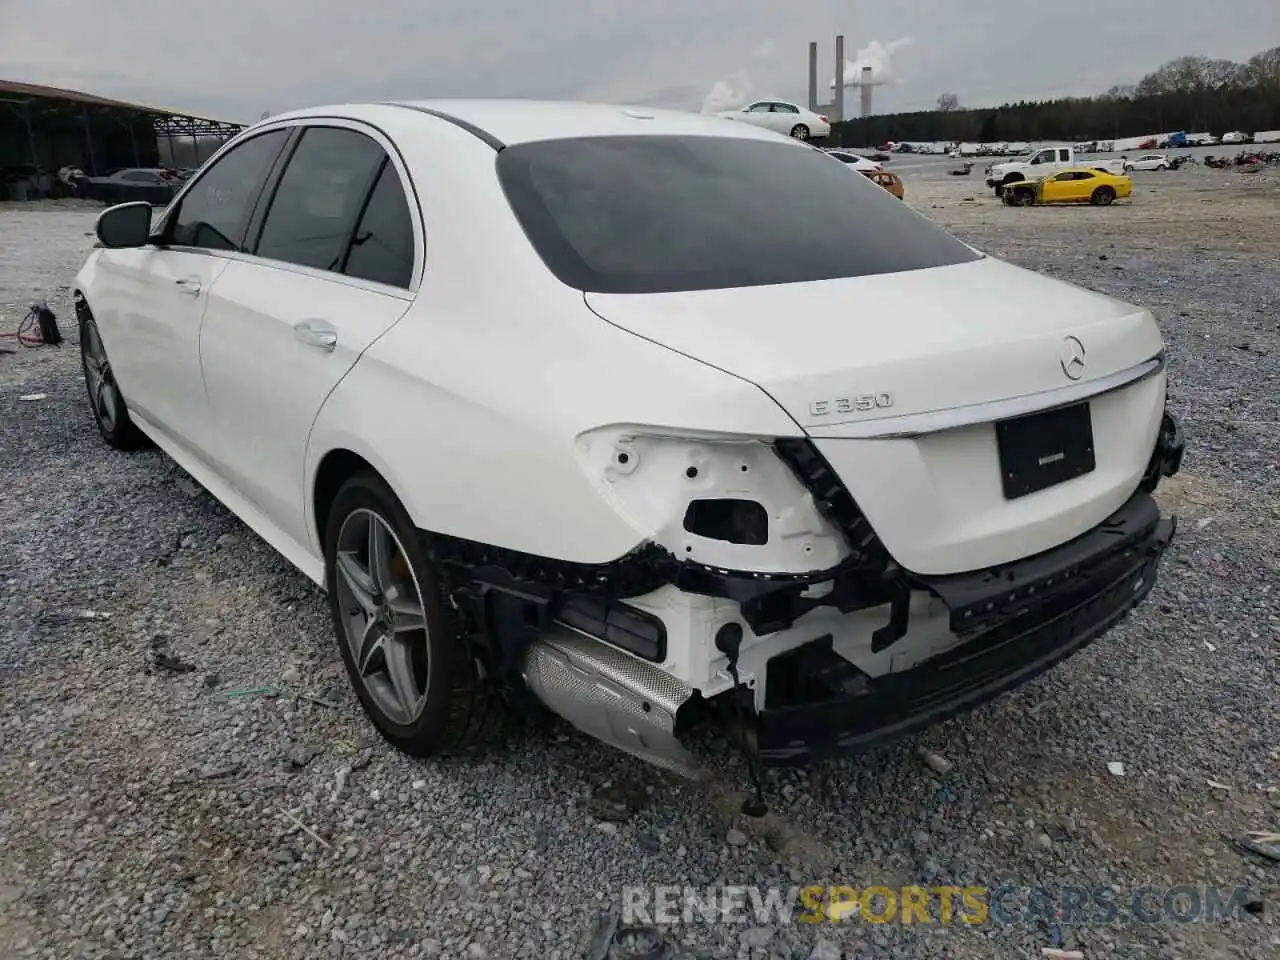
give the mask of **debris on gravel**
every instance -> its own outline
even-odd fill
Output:
[[[414,762],[378,741],[348,687],[322,594],[158,451],[114,454],[99,439],[84,401],[70,284],[90,245],[94,210],[47,204],[1,204],[0,276],[0,330],[12,330],[32,300],[47,298],[68,342],[0,356],[0,941],[3,958],[581,958],[603,911],[622,907],[624,925],[643,925],[673,888],[746,906],[732,915],[673,907],[677,922],[662,928],[674,958],[988,957],[1273,958],[1280,950],[1277,865],[1226,840],[1280,829],[1280,323],[1280,192],[1273,177],[1232,184],[1195,167],[1139,180],[1134,202],[1103,209],[1008,209],[937,164],[903,165],[908,201],[992,254],[1153,308],[1168,340],[1171,402],[1190,433],[1183,473],[1160,489],[1159,500],[1183,519],[1156,588],[1145,605],[1107,636],[1023,689],[908,740],[809,770],[770,771],[767,818],[739,814],[750,780],[733,744],[711,733],[696,745],[718,772],[711,787],[676,781],[559,726],[548,732],[513,726],[499,748],[437,762]],[[975,887],[1000,906],[975,925],[938,890]],[[1181,918],[1236,890],[1236,917],[1188,923]],[[904,886],[928,889],[927,923],[911,922]],[[825,887],[832,899],[816,913],[798,890]],[[1082,915],[1062,900],[1068,889],[1087,892]],[[809,923],[829,907],[844,923]]]

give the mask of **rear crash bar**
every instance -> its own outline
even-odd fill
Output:
[[[964,635],[1052,601],[1054,595],[1091,581],[1097,568],[1112,566],[1115,557],[1141,551],[1150,540],[1160,520],[1159,509],[1150,495],[1139,490],[1118,510],[1089,532],[1056,548],[1008,564],[968,573],[938,576],[909,575],[914,587],[927,590],[944,601],[950,610],[950,628],[953,633]]]
[[[1076,575],[1059,581],[1038,604],[911,669],[876,678],[865,675],[830,651],[830,637],[822,637],[794,652],[802,656],[812,646],[809,663],[798,668],[807,675],[778,684],[779,690],[803,690],[804,701],[766,707],[759,715],[759,753],[764,764],[778,766],[798,765],[825,755],[863,750],[970,710],[1035,677],[1080,650],[1114,626],[1147,596],[1155,581],[1160,558],[1175,534],[1176,519],[1157,519],[1117,549],[1111,549],[1095,563],[1075,563]],[[1068,568],[1078,553],[1072,543],[1061,559],[1044,553],[1036,562],[1044,572]],[[1146,515],[1150,498],[1139,492],[1141,514]],[[813,698],[814,686],[824,687],[827,695]],[[775,679],[771,672],[767,690],[773,691]]]

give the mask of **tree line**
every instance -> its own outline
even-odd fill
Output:
[[[1007,103],[995,108],[964,108],[954,93],[942,93],[934,110],[856,118],[834,125],[832,138],[843,145],[861,146],[893,141],[1005,142],[1010,141],[1092,141],[1174,131],[1222,133],[1280,129],[1280,47],[1273,47],[1242,62],[1187,55],[1167,62],[1132,86],[1116,86],[1099,96],[1062,98],[1048,101]]]

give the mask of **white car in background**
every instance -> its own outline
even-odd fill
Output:
[[[738,110],[720,112],[719,117],[741,121],[799,139],[824,138],[830,135],[831,126],[827,117],[810,111],[791,102],[776,100],[761,100],[749,104]]]
[[[843,150],[827,151],[828,155],[851,167],[854,171],[879,171],[883,169],[882,165],[865,157]]]
[[[497,708],[548,708],[612,745],[693,776],[702,768],[681,742],[693,724],[742,715],[748,759],[784,765],[871,745],[970,709],[1033,677],[1105,633],[1148,595],[1175,529],[1149,494],[1182,461],[1182,433],[1166,407],[1165,345],[1150,311],[984,255],[849,170],[769,131],[681,112],[585,104],[466,100],[332,106],[277,115],[247,128],[205,163],[156,221],[150,203],[118,204],[99,215],[96,245],[73,283],[89,409],[104,440],[122,450],[151,440],[327,594],[334,636],[366,716],[391,744],[418,757],[458,748],[493,733]]]
[[[1171,165],[1169,158],[1162,154],[1144,154],[1136,159],[1124,161],[1124,172],[1141,171],[1163,171],[1169,169]]]

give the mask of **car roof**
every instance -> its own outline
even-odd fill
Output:
[[[714,136],[776,141],[791,139],[754,125],[729,121],[721,117],[676,110],[614,104],[513,99],[469,99],[462,98],[354,104],[310,108],[273,116],[264,123],[315,116],[341,116],[372,121],[390,106],[442,118],[465,128],[498,148],[528,142],[590,136],[667,135]]]

